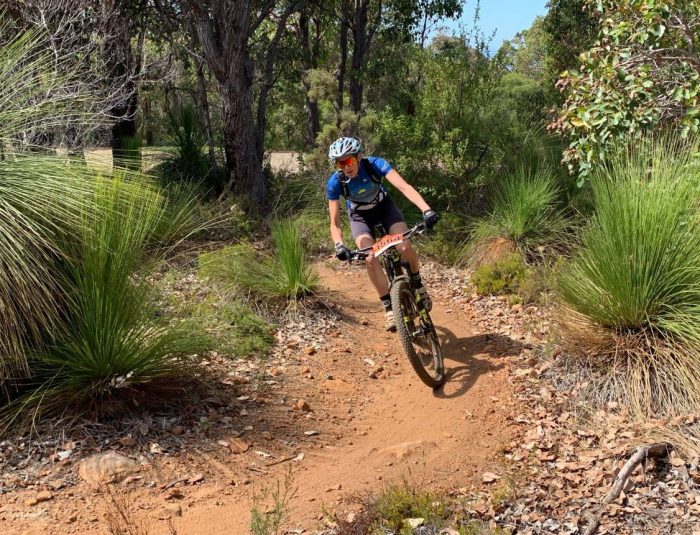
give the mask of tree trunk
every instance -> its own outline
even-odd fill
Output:
[[[341,9],[342,11],[340,27],[339,43],[340,55],[338,70],[337,74],[338,88],[335,106],[336,116],[336,126],[340,128],[341,120],[341,113],[343,109],[344,94],[345,88],[345,75],[347,66],[348,46],[348,29],[350,13],[350,9],[349,0],[343,0]]]
[[[320,30],[318,21],[315,21],[316,35],[313,48],[310,43],[309,16],[303,11],[299,20],[299,30],[298,35],[302,51],[302,58],[305,71],[317,68],[320,37]],[[315,141],[320,129],[320,118],[318,105],[317,101],[309,97],[311,87],[307,79],[302,76],[302,82],[304,89],[305,109],[307,113],[306,145],[309,147],[315,146]]]
[[[274,84],[274,67],[278,54],[280,46],[280,42],[285,32],[288,18],[295,9],[297,5],[296,1],[289,3],[286,9],[280,16],[278,20],[275,33],[267,48],[265,67],[263,73],[263,78],[258,99],[256,131],[256,151],[259,161],[262,163],[264,155],[264,137],[266,126],[266,105],[268,95]]]
[[[109,0],[103,6],[105,18],[113,21],[111,32],[106,39],[103,50],[105,63],[113,69],[109,74],[113,82],[122,86],[115,103],[109,111],[110,115],[114,120],[111,130],[111,144],[114,163],[129,162],[135,167],[135,155],[126,150],[127,138],[134,138],[137,133],[136,115],[138,104],[137,86],[134,76],[136,71],[131,44],[131,33],[133,28],[124,0]]]
[[[226,152],[229,189],[236,194],[245,196],[250,202],[249,210],[257,211],[265,205],[267,189],[261,163],[257,155],[257,137],[253,114],[253,101],[252,97],[253,71],[247,48],[250,22],[249,1],[239,1],[233,2],[222,0],[227,6],[226,12],[230,17],[226,23],[230,28],[223,46],[223,69],[225,76],[222,86],[224,147]]]
[[[267,189],[261,163],[257,155],[256,141],[257,137],[252,108],[252,89],[253,73],[247,45],[250,31],[250,1],[212,0],[209,4],[211,15],[197,0],[189,0],[188,4],[196,18],[197,33],[207,62],[220,86],[223,109],[223,123],[224,147],[229,190],[246,198],[249,202],[249,211],[265,210]]]
[[[206,130],[209,161],[212,169],[216,168],[216,162],[214,142],[214,137],[208,99],[206,81],[204,70],[204,62],[200,60],[201,61],[197,61],[197,70],[199,101],[203,123]]]
[[[360,0],[357,5],[352,26],[353,38],[353,46],[350,75],[350,108],[354,113],[359,114],[361,110],[363,90],[363,71],[365,63],[365,57],[367,50],[368,32],[367,34],[368,8],[368,0]]]

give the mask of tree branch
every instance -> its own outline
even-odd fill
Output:
[[[656,443],[636,448],[633,454],[617,475],[610,490],[594,514],[591,514],[590,522],[583,535],[593,535],[598,529],[600,522],[600,517],[604,506],[615,500],[620,494],[626,482],[638,464],[646,461],[649,457],[654,458],[658,458],[668,455],[672,448],[671,444],[665,443]]]

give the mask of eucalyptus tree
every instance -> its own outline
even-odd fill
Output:
[[[572,171],[578,171],[581,182],[599,165],[607,160],[608,154],[616,141],[638,137],[644,132],[661,128],[678,129],[683,136],[700,131],[700,5],[682,0],[586,0],[586,4],[599,22],[599,34],[594,46],[580,55],[580,69],[564,72],[557,85],[565,92],[566,99],[557,119],[551,126],[571,140],[563,159]]]
[[[276,60],[280,52],[280,44],[288,29],[290,17],[307,3],[303,0],[154,0],[159,12],[169,14],[173,20],[193,24],[202,57],[218,84],[222,105],[222,123],[224,150],[228,179],[228,190],[245,197],[251,210],[264,210],[267,194],[267,187],[262,168],[264,151],[265,115],[267,100],[279,70]],[[253,97],[257,82],[257,100]],[[254,55],[253,48],[263,52]]]
[[[463,2],[459,0],[373,0],[341,0],[338,16],[341,25],[340,40],[341,62],[339,66],[340,76],[344,68],[344,46],[345,32],[343,28],[347,29],[352,37],[352,51],[350,60],[349,87],[350,109],[355,113],[360,114],[362,108],[366,68],[370,59],[377,32],[381,30],[390,34],[396,39],[403,41],[417,39],[423,46],[431,23],[438,19],[458,17],[462,13]],[[342,97],[343,87],[339,80],[339,91]]]

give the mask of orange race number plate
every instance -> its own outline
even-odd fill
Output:
[[[392,246],[402,242],[404,238],[402,234],[385,235],[375,243],[372,248],[375,256],[381,254]]]

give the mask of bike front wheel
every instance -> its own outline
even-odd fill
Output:
[[[423,383],[432,388],[436,388],[442,385],[446,379],[442,353],[437,335],[431,319],[425,307],[419,305],[407,280],[397,280],[391,288],[391,300],[396,319],[397,331],[405,352],[413,368]]]

